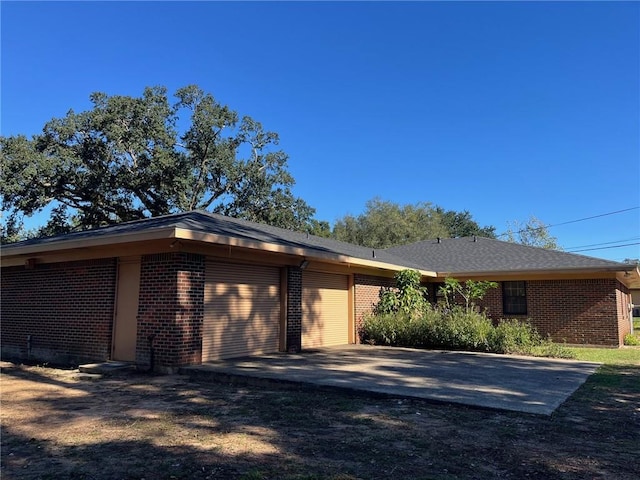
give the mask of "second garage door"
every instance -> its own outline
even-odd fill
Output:
[[[310,348],[345,344],[349,343],[349,287],[348,276],[318,272],[304,271],[302,278],[303,291],[302,296],[302,348]]]
[[[204,361],[274,352],[279,350],[280,296],[280,276],[278,267],[226,264],[208,260],[206,267],[205,298],[205,307],[203,329],[202,357]]]

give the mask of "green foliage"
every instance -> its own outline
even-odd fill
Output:
[[[0,183],[0,193],[8,220],[18,214],[30,216],[49,206],[56,206],[49,222],[41,233],[50,234],[184,211],[200,209],[296,230],[327,229],[328,225],[310,224],[314,210],[290,192],[295,181],[286,169],[288,156],[276,147],[279,141],[277,133],[265,131],[260,123],[246,116],[242,118],[196,86],[188,86],[175,91],[175,102],[171,102],[164,87],[146,88],[140,97],[118,96],[95,93],[91,95],[93,109],[78,113],[71,110],[62,118],[54,118],[44,126],[42,133],[29,139],[22,135],[0,138],[3,173]],[[7,239],[12,237],[11,225],[6,225],[4,235]]]
[[[362,341],[385,345],[421,348],[436,348],[478,351],[491,351],[505,353],[528,353],[531,345],[540,343],[535,336],[535,330],[528,324],[506,322],[495,328],[485,314],[477,311],[473,307],[473,301],[483,298],[488,290],[497,286],[496,282],[480,281],[469,281],[462,283],[452,278],[447,278],[442,288],[446,301],[446,309],[434,309],[427,300],[425,289],[420,283],[421,276],[419,272],[414,270],[404,270],[396,274],[396,288],[381,289],[379,301],[374,307],[373,313],[364,319],[360,332]],[[455,305],[453,297],[460,294],[465,300],[465,306]]]
[[[542,339],[534,327],[529,323],[516,320],[502,320],[496,325],[483,313],[457,306],[450,309],[425,308],[420,315],[408,315],[403,312],[365,315],[359,333],[362,342],[371,344],[415,348],[432,348],[450,350],[475,351],[508,354],[516,354],[565,358],[573,358],[572,351],[561,345]]]
[[[440,207],[435,207],[426,202],[420,202],[414,205],[399,205],[389,201],[384,201],[379,198],[375,198],[367,202],[365,212],[358,216],[347,215],[336,221],[332,234],[334,239],[372,248],[386,248],[399,245],[403,245],[427,239],[439,237],[445,238],[470,234],[475,234],[494,237],[494,227],[480,228],[478,224],[471,219],[471,215],[467,212],[446,211]]]
[[[549,233],[548,228],[543,222],[534,216],[531,216],[527,222],[523,223],[518,221],[510,222],[510,226],[506,233],[508,241],[525,245],[538,247],[555,250],[563,250],[558,244],[556,238]]]
[[[572,349],[563,344],[554,342],[549,339],[542,341],[540,345],[532,347],[531,355],[535,356],[556,358],[575,359],[575,355]]]
[[[395,276],[396,288],[382,288],[379,293],[379,301],[374,308],[375,313],[384,315],[398,313],[408,316],[409,319],[423,311],[429,304],[426,297],[427,293],[426,288],[420,284],[421,276],[419,271],[408,269],[398,272]]]
[[[336,221],[333,231],[333,237],[339,240],[373,248],[384,248],[411,243],[422,239],[447,236],[446,230],[440,221],[439,217],[428,203],[402,206],[377,198],[367,202],[365,212],[357,217],[348,215]]]
[[[461,212],[447,211],[437,205],[434,210],[440,217],[441,221],[448,231],[448,237],[454,238],[459,237],[464,237],[476,235],[488,238],[495,238],[495,227],[492,226],[480,227],[478,223],[473,220],[471,214],[466,210]]]
[[[410,331],[412,323],[408,316],[400,314],[381,313],[365,315],[360,331],[360,337],[362,342],[372,344],[390,346],[409,346],[412,342],[413,336]]]
[[[452,308],[455,304],[455,296],[459,295],[465,300],[465,312],[473,309],[475,300],[481,300],[489,290],[498,287],[498,283],[489,281],[479,281],[469,280],[465,282],[461,282],[454,278],[446,278],[444,285],[440,287],[440,292],[443,294],[447,308]]]
[[[455,305],[452,309],[442,313],[440,317],[436,319],[432,326],[429,342],[434,347],[446,349],[476,351],[492,351],[488,340],[492,325],[491,320],[487,318],[484,314],[456,306]]]
[[[633,334],[629,333],[624,336],[624,345],[631,346],[640,346],[640,335],[638,334]]]
[[[517,320],[501,320],[491,331],[489,337],[489,343],[493,351],[501,353],[516,354],[531,354],[535,346],[541,345],[542,339],[535,329],[531,324]]]

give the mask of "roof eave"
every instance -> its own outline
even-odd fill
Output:
[[[409,268],[404,266],[371,259],[365,259],[332,252],[328,252],[312,247],[298,247],[249,239],[243,239],[235,237],[180,228],[176,228],[175,235],[177,239],[242,248],[297,256],[312,260],[363,267],[394,271],[399,271]],[[422,276],[436,277],[436,272],[427,270],[419,270]]]
[[[0,258],[7,258],[39,254],[45,252],[57,252],[65,250],[82,249],[135,242],[174,238],[176,233],[176,228],[172,227],[163,227],[141,232],[130,232],[93,237],[86,237],[75,239],[63,239],[51,242],[20,246],[21,245],[5,245],[0,251]]]
[[[628,266],[621,264],[620,266],[580,267],[575,267],[556,269],[552,270],[548,269],[530,269],[508,270],[478,271],[437,271],[437,277],[441,278],[453,277],[460,278],[500,278],[509,277],[518,278],[534,276],[536,277],[547,276],[570,276],[594,274],[610,274],[615,275],[618,280],[629,288],[640,288],[640,268],[634,265],[629,264]]]
[[[337,253],[327,252],[311,247],[297,247],[250,239],[246,239],[170,226],[157,228],[141,232],[129,232],[105,235],[94,237],[86,237],[71,239],[62,239],[50,242],[25,245],[9,245],[0,249],[0,258],[5,262],[11,259],[27,257],[44,253],[54,253],[82,249],[86,249],[132,243],[166,239],[173,239],[236,247],[298,256],[313,260],[391,271],[400,271],[409,267],[372,259],[365,259]],[[437,272],[426,270],[419,270],[422,276],[435,277]]]
[[[621,268],[617,266],[594,266],[590,267],[567,267],[555,269],[530,269],[488,270],[466,271],[437,271],[439,277],[444,275],[451,276],[457,275],[460,276],[474,276],[497,275],[519,275],[562,274],[600,272],[623,272],[633,270],[633,268]]]

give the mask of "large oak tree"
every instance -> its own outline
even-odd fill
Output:
[[[21,215],[28,216],[52,206],[49,222],[38,234],[51,234],[197,209],[205,210],[291,229],[316,230],[320,223],[312,219],[314,209],[292,194],[293,178],[287,170],[288,155],[278,148],[278,134],[264,130],[260,123],[247,116],[239,118],[238,114],[196,86],[187,86],[176,91],[172,102],[165,87],[147,87],[139,98],[95,93],[91,95],[92,109],[76,114],[72,109],[62,118],[54,118],[44,126],[42,133],[29,138],[21,135],[0,138],[3,171],[0,181],[0,192],[5,220],[5,237],[14,231]]]

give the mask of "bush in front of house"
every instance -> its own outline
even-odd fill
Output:
[[[636,334],[629,333],[624,336],[624,345],[629,346],[640,346],[640,333],[634,333]]]
[[[495,325],[486,315],[475,307],[473,300],[480,299],[491,288],[495,288],[496,284],[492,282],[467,282],[463,284],[453,279],[448,279],[443,289],[445,304],[441,307],[432,305],[426,300],[424,288],[420,284],[420,273],[415,271],[406,270],[396,275],[397,287],[381,289],[378,302],[372,313],[364,317],[359,330],[361,342],[370,344],[414,348],[427,348],[560,357],[568,358],[572,355],[567,349],[548,340],[544,340],[530,323],[512,319],[501,320]],[[457,305],[452,301],[456,293],[465,299],[465,305]]]
[[[457,306],[444,310],[434,309],[435,315],[430,316],[433,320],[429,338],[427,342],[432,347],[447,349],[478,351],[490,351],[490,346],[488,340],[493,323],[482,313]]]
[[[530,324],[516,320],[503,320],[494,326],[491,320],[483,313],[456,308],[446,311],[431,307],[421,316],[410,317],[404,314],[388,314],[378,315],[372,314],[365,316],[360,328],[360,338],[363,343],[379,345],[415,348],[426,348],[516,354],[537,354],[545,342]]]
[[[533,348],[542,345],[542,339],[535,328],[531,324],[517,320],[512,319],[500,320],[497,325],[492,329],[489,335],[489,341],[492,351],[499,353],[518,354],[532,354]]]

